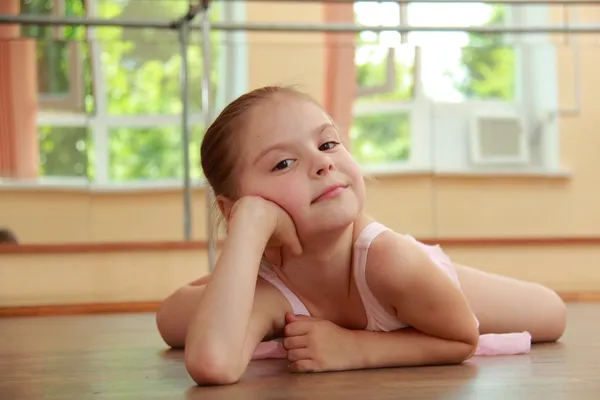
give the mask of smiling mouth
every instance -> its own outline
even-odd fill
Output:
[[[348,186],[346,185],[335,185],[328,188],[320,195],[311,202],[311,204],[313,204],[323,200],[331,199],[337,197],[346,190]]]

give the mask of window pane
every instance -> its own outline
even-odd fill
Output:
[[[400,22],[400,7],[399,3],[391,2],[356,1],[354,4],[354,9],[357,23],[368,26],[397,26]]]
[[[358,162],[364,166],[398,162],[407,160],[410,152],[410,115],[407,113],[381,114],[354,117],[353,124],[351,130],[351,143],[353,155]]]
[[[190,0],[92,0],[96,3],[97,14],[104,18],[126,19],[129,20],[135,19],[146,20],[169,20],[181,17],[187,13],[190,2]],[[217,1],[213,4],[211,1],[209,12],[211,21],[220,21],[222,16],[222,10]],[[84,1],[82,0],[66,0],[69,1]],[[192,4],[197,4],[197,1],[193,1]]]
[[[56,95],[61,94],[67,95],[69,92],[69,78],[71,74],[69,62],[69,47],[67,41],[37,40],[37,71],[38,91],[39,93]]]
[[[361,91],[359,95],[359,101],[391,100],[409,100],[412,96],[412,89],[414,84],[413,73],[415,51],[414,46],[402,45],[401,36],[398,32],[384,32],[378,33],[365,31],[357,34],[357,44],[355,58],[357,69],[357,83]],[[398,26],[401,22],[401,9],[399,3],[389,3],[357,2],[354,7],[356,20],[358,24],[369,26]],[[392,57],[394,73],[390,72],[390,57]],[[395,82],[388,81],[388,76],[394,76]],[[389,54],[391,48],[394,52]]]
[[[78,40],[55,40],[54,39],[36,39],[36,68],[39,106],[42,111],[62,111],[93,114],[94,106],[90,49],[86,42]]]
[[[21,32],[24,37],[36,39],[37,58],[37,76],[38,92],[40,96],[40,108],[45,111],[55,110],[84,111],[76,105],[83,104],[83,96],[78,89],[86,84],[86,94],[91,96],[90,67],[89,56],[85,40],[85,28],[81,27],[55,26],[21,26]],[[32,15],[47,15],[84,16],[85,12],[82,0],[21,0],[21,14]],[[64,7],[59,7],[61,2]]]
[[[87,127],[75,127],[43,126],[39,128],[40,164],[40,175],[47,177],[89,177],[89,172],[88,167],[89,163],[88,156],[91,141]]]
[[[369,104],[367,113],[360,111],[353,119],[350,135],[353,155],[362,166],[371,166],[407,161],[410,150],[410,117],[408,113],[391,111],[387,103],[412,100],[414,93],[414,78],[415,46],[402,43],[402,36],[397,32],[384,32],[378,33],[365,31],[358,34],[355,61],[357,72],[357,84],[360,90],[354,104],[359,110],[362,105]],[[403,20],[402,9],[399,3],[356,2],[354,8],[357,23],[368,26],[399,26]],[[372,113],[373,108],[377,109],[380,104],[382,108],[381,112]]]
[[[52,15],[53,9],[53,2],[48,0],[20,0],[20,13],[27,15]],[[49,37],[53,28],[49,26],[24,25],[20,27],[22,35],[26,37]]]
[[[405,45],[397,45],[393,47],[394,78],[393,85],[383,90],[373,90],[374,88],[387,84],[387,76],[389,72],[389,63],[388,59],[389,47],[378,45],[358,45],[356,51],[356,63],[358,84],[363,90],[367,90],[371,89],[372,93],[359,96],[357,101],[362,102],[410,100],[413,96],[414,80],[414,62],[415,50],[413,46]]]
[[[178,33],[174,31],[149,28],[111,28],[98,28],[98,37],[102,47],[101,69],[105,82],[103,93],[107,98],[108,112],[115,115],[177,114],[182,110],[180,88],[180,77],[181,59]],[[188,8],[188,0],[100,0],[97,7],[97,14],[102,18],[137,20],[151,20],[172,21],[184,15]],[[202,49],[200,45],[200,33],[196,30],[190,36],[190,46],[188,50],[188,85],[190,92],[189,103],[192,111],[201,112],[202,69]],[[215,67],[220,54],[219,47],[214,45],[221,32],[212,32],[212,63]],[[217,70],[213,69],[212,79],[214,91]]]
[[[514,90],[516,70],[514,49],[506,45],[502,35],[497,35],[461,32],[410,32],[408,41],[414,45],[422,46],[422,70],[423,84],[426,95],[436,101],[457,102],[475,98],[481,98],[510,100],[514,99]],[[410,25],[419,26],[499,26],[506,24],[508,8],[503,5],[493,5],[481,3],[448,3],[440,4],[414,3],[408,5],[408,20]]]
[[[168,126],[166,127],[131,128],[114,128],[109,130],[109,143],[110,149],[109,174],[111,180],[118,182],[154,179],[184,179],[183,164],[182,135],[180,126]],[[192,179],[198,179],[202,177],[200,163],[200,145],[204,129],[200,126],[191,128],[190,137],[190,156],[191,170],[190,174]]]

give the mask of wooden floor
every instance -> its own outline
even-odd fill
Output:
[[[567,333],[560,343],[534,346],[531,355],[503,357],[477,357],[460,366],[395,369],[304,375],[291,374],[286,371],[286,364],[279,361],[261,361],[252,363],[240,383],[226,387],[196,387],[186,373],[180,351],[167,351],[156,332],[152,314],[132,314],[60,317],[0,318],[0,400],[40,399],[51,400],[120,399],[250,399],[254,400],[273,399],[470,399],[501,400],[572,399],[600,399],[600,368],[600,304],[570,304],[569,309],[569,325]]]

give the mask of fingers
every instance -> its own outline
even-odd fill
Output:
[[[285,232],[280,236],[281,244],[285,249],[288,252],[293,256],[300,256],[302,253],[302,247],[294,226],[292,226],[285,228]]]
[[[294,349],[287,352],[287,357],[288,361],[292,363],[296,362],[300,360],[309,360],[310,358],[310,353],[308,349],[304,348],[300,348],[298,349]]]
[[[286,324],[287,324],[298,321],[307,320],[311,320],[314,318],[313,317],[300,314],[295,314],[290,312],[286,312],[285,317]]]
[[[292,236],[287,240],[287,245],[292,255],[296,256],[300,256],[302,253],[302,247],[299,238],[298,238],[296,233],[294,231],[294,235],[290,235]]]
[[[286,210],[279,206],[280,211],[278,223],[279,229],[282,229],[278,232],[281,234],[280,239],[282,243],[288,250],[292,255],[297,256],[302,255],[302,247],[297,233],[296,226],[291,216],[287,212]]]
[[[282,346],[288,351],[296,349],[306,348],[308,344],[308,337],[305,335],[301,336],[297,336],[287,337],[282,340]]]
[[[278,247],[267,246],[265,249],[264,254],[265,260],[270,264],[277,267],[281,267],[282,263],[282,258],[281,249],[282,248]]]
[[[305,335],[310,332],[312,322],[308,320],[301,320],[286,324],[284,328],[284,334],[286,337],[299,336]]]
[[[315,372],[319,372],[321,370],[317,366],[314,360],[308,359],[301,359],[291,363],[289,367],[290,372],[297,373]]]

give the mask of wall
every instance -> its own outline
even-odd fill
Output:
[[[299,89],[308,93],[321,102],[324,100],[324,82],[321,78],[325,73],[325,50],[323,45],[324,37],[323,33],[248,32],[247,36],[249,59],[249,89],[272,84],[297,85]],[[247,20],[265,23],[279,23],[284,22],[309,24],[323,22],[324,5],[316,2],[308,2],[304,4],[300,2],[271,2],[267,3],[255,2],[250,2],[246,4],[247,14]]]
[[[173,289],[191,281],[206,273],[207,269],[207,258],[204,250],[200,248],[180,249],[159,249],[150,248],[143,250],[128,250],[122,251],[118,249],[80,252],[58,253],[0,254],[0,312],[2,307],[19,307],[45,305],[59,305],[115,303],[126,302],[131,303],[154,302],[167,296]]]
[[[394,229],[425,238],[447,237],[574,236],[599,235],[600,217],[593,206],[600,199],[593,185],[585,186],[585,181],[576,172],[572,178],[564,178],[461,176],[432,177],[427,174],[407,174],[403,175],[381,176],[367,179],[368,202],[367,211]],[[181,190],[149,189],[130,192],[111,191],[90,193],[84,190],[48,189],[37,190],[11,189],[0,189],[0,220],[2,224],[13,227],[24,243],[57,243],[179,241],[183,234],[183,202]],[[193,193],[193,231],[195,240],[206,240],[205,223],[205,190],[196,188]]]
[[[0,187],[0,225],[12,227],[23,243],[72,243],[117,242],[176,241],[183,240],[183,197],[181,189],[144,190],[124,192],[120,191],[90,192],[86,189],[8,189]],[[196,189],[193,193],[193,231],[195,240],[205,240],[205,189]]]
[[[600,217],[598,181],[600,137],[595,127],[600,126],[600,113],[596,112],[596,94],[600,84],[600,77],[595,73],[600,57],[597,47],[589,44],[581,48],[582,114],[560,118],[561,163],[571,172],[566,176],[433,175],[429,173],[401,173],[378,176],[367,181],[369,199],[367,211],[392,228],[431,242],[439,242],[457,261],[490,271],[544,283],[561,292],[600,292]],[[106,254],[101,249],[78,254],[30,253],[25,246],[20,253],[0,252],[0,306],[43,304],[158,300],[175,287],[206,272],[205,251],[200,249],[170,251],[122,250]],[[179,241],[183,235],[182,217],[183,203],[181,189],[90,192],[86,189],[20,189],[0,187],[0,225],[11,225],[25,243],[54,243]],[[327,89],[323,79],[326,57],[319,36],[279,36],[278,58],[273,56],[273,39],[257,33],[249,35],[250,87],[274,82],[301,83],[318,99],[327,99]],[[560,97],[565,107],[573,103],[572,58],[559,50],[557,57]],[[194,194],[194,239],[204,241],[204,189],[195,189]],[[319,4],[297,5],[293,14],[299,21],[318,20],[324,11]],[[259,2],[248,7],[248,16],[264,21],[268,14],[275,21],[283,15],[282,9],[270,3],[268,13],[261,11]],[[580,11],[588,21],[600,20],[599,10]],[[291,48],[301,43],[311,43],[302,50]]]
[[[35,306],[61,306],[78,310],[72,306],[84,305],[86,310],[126,310],[155,309],[158,303],[175,289],[208,273],[206,249],[201,245],[185,246],[166,246],[154,245],[142,249],[138,246],[96,246],[84,250],[73,248],[69,249],[43,248],[14,251],[0,250],[0,315],[23,315],[44,312]],[[600,275],[597,268],[600,263],[600,248],[597,243],[580,240],[569,243],[559,242],[504,243],[460,242],[442,241],[443,248],[453,259],[489,272],[502,274],[525,280],[538,282],[554,289],[567,300],[587,298],[597,300],[600,286]],[[118,308],[114,303],[129,303]],[[52,307],[50,312],[57,313],[56,307]]]

